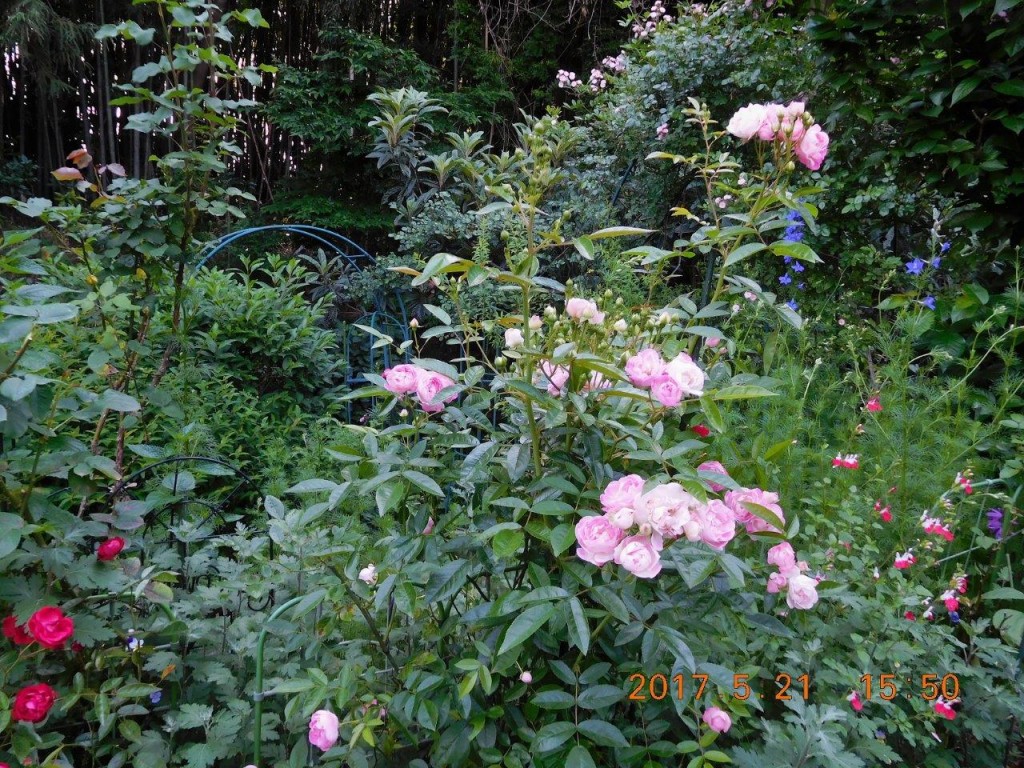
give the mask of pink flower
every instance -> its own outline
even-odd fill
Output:
[[[309,726],[309,742],[324,752],[328,751],[337,743],[339,736],[339,720],[332,712],[325,710],[318,710],[312,714]]]
[[[705,461],[697,467],[698,472],[706,472],[728,476],[727,470],[720,462],[714,461]],[[711,490],[717,493],[725,489],[725,487],[713,481],[708,480],[707,483]]]
[[[529,684],[533,682],[533,677],[530,671],[523,671],[520,676],[519,680],[525,684]]]
[[[788,579],[787,603],[790,608],[804,610],[812,608],[818,602],[817,581],[809,576],[798,574]]]
[[[870,398],[866,404],[865,409],[869,412],[881,412],[883,408],[880,402],[880,400],[877,396]]]
[[[589,375],[583,386],[583,392],[588,392],[601,390],[610,388],[612,384],[605,376],[593,370]]]
[[[908,610],[907,610],[904,615],[905,620],[914,621],[916,620],[916,616],[912,611]]]
[[[671,376],[667,374],[663,374],[655,379],[651,385],[651,393],[653,397],[657,402],[666,407],[673,407],[678,406],[682,399],[683,393],[682,389],[676,380]]]
[[[956,587],[957,591],[961,594],[965,594],[968,588],[968,584],[967,575],[956,577]]]
[[[684,535],[692,542],[700,538],[700,525],[697,514],[701,506],[700,502],[677,483],[669,483],[657,486],[642,496],[635,514],[635,519],[638,524],[648,523],[655,531],[666,538],[677,538]]]
[[[786,588],[788,581],[786,577],[781,572],[774,572],[769,575],[767,587],[767,592],[773,594],[780,592],[782,589]]]
[[[433,530],[435,525],[435,521],[433,517],[429,517],[426,525],[422,532],[423,535],[427,535],[431,534]]]
[[[863,708],[863,703],[861,700],[857,691],[852,691],[850,695],[848,695],[847,699],[850,703],[855,712],[860,712]]]
[[[605,516],[589,516],[581,519],[575,526],[575,533],[578,546],[576,553],[578,557],[599,567],[615,559],[617,547],[624,537],[624,532],[609,521]]]
[[[524,336],[522,332],[519,328],[509,328],[504,332],[505,346],[508,348],[515,348],[524,344]]]
[[[602,324],[605,316],[603,312],[600,312],[595,302],[576,297],[569,299],[566,304],[566,313],[575,320],[580,321],[587,321],[593,324]]]
[[[780,134],[776,137],[782,140],[788,137],[792,142],[799,142],[805,134],[804,116],[805,110],[805,102],[792,102],[785,107],[782,125],[780,129]]]
[[[880,510],[880,516],[883,522],[887,523],[892,521],[892,515],[890,507],[888,505]]]
[[[556,397],[561,394],[570,376],[570,370],[565,366],[555,366],[551,361],[541,361],[538,367],[541,374],[548,379],[547,392],[551,395]]]
[[[829,135],[823,131],[819,125],[815,124],[809,128],[794,148],[795,153],[799,161],[811,170],[819,170],[827,154],[829,143]]]
[[[607,485],[600,497],[602,508],[605,513],[613,513],[625,508],[631,510],[637,506],[643,493],[644,480],[640,475],[630,474],[613,481]]]
[[[698,397],[702,395],[706,377],[704,372],[695,364],[689,356],[684,353],[680,354],[666,365],[665,373],[673,378],[680,388],[683,394]]]
[[[637,387],[649,387],[660,376],[665,372],[666,363],[659,352],[652,348],[647,348],[635,355],[630,357],[625,366],[625,371],[631,382]]]
[[[661,571],[662,567],[659,550],[655,546],[650,536],[635,535],[626,538],[621,541],[615,551],[614,561],[639,578],[653,578]]]
[[[721,500],[713,499],[705,507],[698,509],[697,518],[700,525],[700,535],[702,540],[713,549],[722,550],[736,535],[734,514]]]
[[[857,454],[848,454],[846,455],[838,454],[832,461],[832,466],[855,470],[859,468],[859,458]]]
[[[897,569],[907,569],[917,561],[911,552],[908,551],[904,553],[899,554],[895,557],[894,566]]]
[[[765,120],[767,110],[764,105],[751,103],[739,109],[731,118],[726,128],[728,132],[744,141],[748,141],[758,133]]]
[[[669,133],[669,127],[667,123],[662,123],[657,127],[656,131],[656,135],[659,140],[665,140]]]
[[[784,513],[778,503],[778,495],[764,490],[744,488],[738,491],[730,491],[726,493],[725,502],[733,511],[738,522],[744,525],[750,534],[774,530],[781,533],[769,523],[751,512],[744,503],[752,503],[770,510],[785,524],[785,518]]]
[[[959,610],[959,603],[958,599],[954,597],[951,597],[944,600],[944,604],[948,612],[953,612]]]
[[[374,564],[371,563],[359,571],[358,578],[367,584],[372,585],[376,583],[378,576],[377,570]]]
[[[764,105],[764,114],[762,122],[758,129],[758,137],[764,141],[774,141],[781,126],[785,111],[782,105],[773,103]]]
[[[709,707],[703,714],[702,719],[705,724],[713,731],[720,733],[728,731],[732,723],[730,716],[718,707]]]
[[[950,705],[959,701],[959,699],[955,699],[949,702],[948,703],[941,695],[935,702],[933,706],[935,712],[941,716],[949,720],[955,719],[956,715],[956,710]]]
[[[767,557],[767,563],[776,567],[783,571],[796,565],[795,552],[789,542],[782,542],[769,549]]]
[[[711,430],[707,426],[703,425],[695,425],[690,428],[694,432],[699,436],[703,438],[707,437],[711,434]]]
[[[384,371],[382,375],[386,382],[386,389],[395,394],[408,394],[416,391],[420,376],[423,370],[417,366],[408,364],[401,364]]]
[[[437,395],[446,388],[454,386],[455,382],[447,376],[435,372],[424,370],[419,377],[416,388],[416,393],[422,408],[428,413],[435,413],[443,410],[444,404],[450,402],[456,398],[457,394],[451,394],[445,397],[441,403],[434,402]]]

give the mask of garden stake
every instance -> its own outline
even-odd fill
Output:
[[[259,767],[261,756],[262,716],[262,703],[266,693],[263,689],[263,659],[265,642],[269,627],[274,620],[303,600],[305,596],[298,596],[289,600],[273,611],[260,633],[258,640],[256,652],[256,669],[255,690],[253,694],[255,722],[254,729],[253,764]]]

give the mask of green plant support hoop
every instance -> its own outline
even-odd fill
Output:
[[[256,652],[256,669],[255,690],[253,694],[255,721],[254,728],[253,765],[260,767],[262,738],[262,704],[267,693],[263,689],[263,677],[264,649],[267,635],[271,623],[303,600],[305,596],[300,596],[290,599],[273,611],[260,633],[258,640]]]

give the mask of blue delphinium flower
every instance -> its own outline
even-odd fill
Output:
[[[791,225],[784,230],[783,237],[784,240],[794,242],[801,242],[804,236],[803,227],[802,225]]]
[[[1000,508],[992,508],[986,513],[988,521],[987,526],[988,530],[993,533],[996,540],[1001,540],[1003,536],[1003,510]]]
[[[920,275],[923,271],[925,267],[925,262],[919,258],[914,258],[913,260],[905,264],[906,272],[912,275]]]
[[[779,277],[779,283],[784,285],[788,285],[792,283],[792,278],[788,273]]]
[[[787,214],[786,217],[787,220],[796,222],[798,221],[802,222],[802,217],[799,211],[795,209],[790,209]]]
[[[805,267],[799,262],[795,262],[792,267],[795,272],[800,273],[804,271]]]
[[[943,242],[940,246],[940,253],[945,253],[950,249],[951,245],[949,242]]]
[[[936,306],[936,302],[935,297],[931,296],[926,296],[921,302],[921,304],[930,310],[935,310]]]
[[[794,311],[797,311],[798,307],[798,305],[795,301],[791,299],[785,303],[787,307],[788,307]]]

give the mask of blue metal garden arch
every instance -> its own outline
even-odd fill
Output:
[[[318,226],[295,224],[274,224],[246,228],[226,234],[208,243],[200,252],[200,258],[193,270],[193,277],[214,258],[234,245],[251,237],[276,232],[297,236],[315,243],[327,253],[340,258],[351,268],[360,271],[376,263],[374,257],[358,243],[335,231]],[[380,291],[373,296],[373,307],[352,324],[370,327],[391,336],[400,342],[408,340],[409,320],[405,303],[400,293]],[[355,334],[368,335],[357,329],[346,334],[343,345],[346,362],[345,384],[351,388],[365,385],[367,381],[361,372],[357,372],[351,365]],[[373,348],[372,338],[367,345],[368,368],[373,370],[391,367],[393,355],[390,347]],[[347,407],[351,417],[351,403]]]

